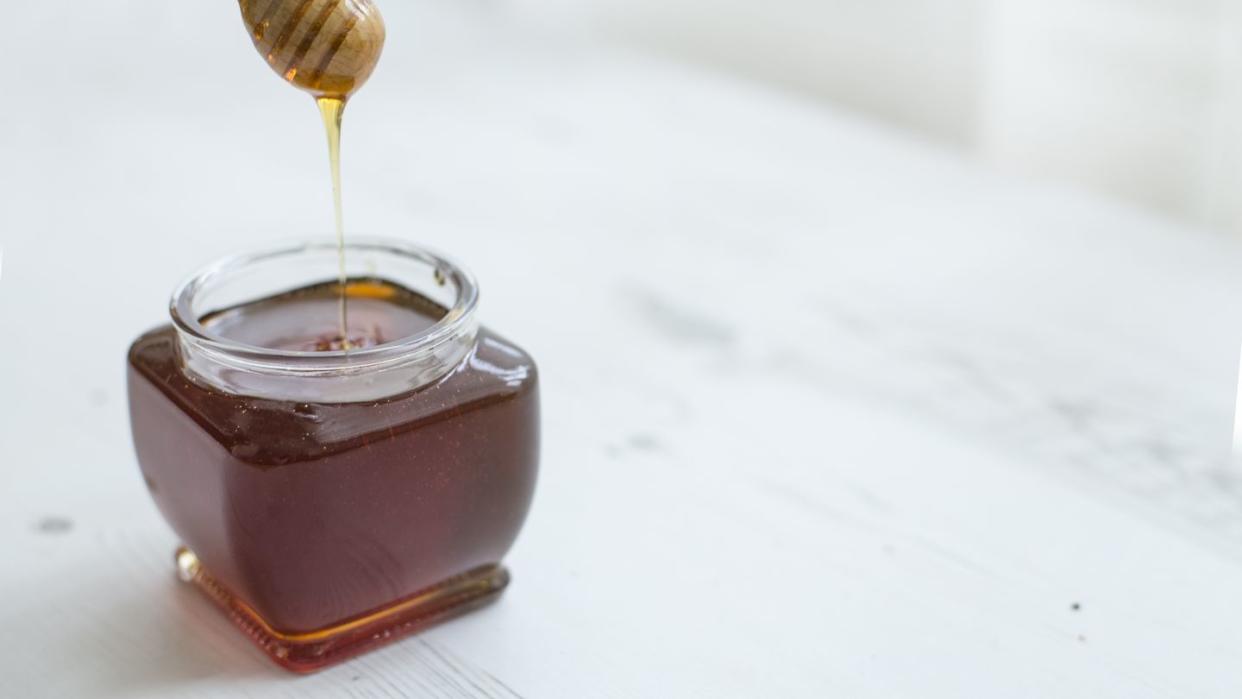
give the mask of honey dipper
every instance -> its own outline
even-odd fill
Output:
[[[343,100],[357,90],[370,76],[379,59],[385,39],[385,26],[376,6],[369,0],[239,0],[241,12],[256,48],[272,68],[288,82],[318,98],[334,98]]]

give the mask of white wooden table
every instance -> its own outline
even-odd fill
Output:
[[[38,66],[4,78],[10,99],[0,117],[0,552],[0,694],[5,696],[698,697],[1237,697],[1242,690],[1242,479],[1227,466],[1242,315],[1242,250],[1237,243],[1047,186],[1000,178],[929,147],[805,101],[671,64],[546,38],[482,7],[388,2],[388,56],[346,117],[346,202],[350,230],[405,236],[454,253],[481,277],[484,321],[525,345],[542,362],[545,448],[535,508],[509,560],[515,581],[498,605],[317,675],[296,678],[270,665],[203,600],[174,581],[170,555],[176,542],[148,499],[131,453],[122,380],[124,349],[137,332],[161,322],[171,286],[203,262],[243,247],[329,230],[330,213],[320,129],[309,101],[278,83],[252,54],[231,3],[27,3],[9,10],[0,63]]]

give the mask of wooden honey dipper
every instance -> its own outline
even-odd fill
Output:
[[[356,91],[369,78],[379,59],[386,35],[384,23],[378,10],[371,0],[239,0],[241,12],[256,48],[272,68],[288,82],[318,98],[334,98],[342,101]]]

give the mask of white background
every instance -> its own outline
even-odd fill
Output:
[[[1160,213],[1235,233],[1242,232],[1242,212],[1236,193],[1242,189],[1242,33],[1242,6],[1234,0],[766,0],[517,0],[530,14],[797,90],[913,130],[1008,171],[1069,182],[1142,205]]]

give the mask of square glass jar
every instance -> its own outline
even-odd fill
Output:
[[[129,349],[128,380],[132,434],[143,477],[161,513],[185,544],[175,555],[181,577],[200,586],[273,660],[294,671],[314,670],[493,600],[509,581],[501,562],[525,519],[534,490],[539,453],[539,410],[536,365],[527,352],[476,322],[477,284],[465,270],[441,256],[399,241],[368,239],[351,242],[347,251],[351,275],[409,290],[433,302],[443,315],[414,335],[359,349],[320,351],[281,350],[237,342],[214,332],[207,317],[330,279],[338,257],[335,244],[304,244],[226,259],[198,273],[175,291],[171,306],[172,323],[139,337]]]

